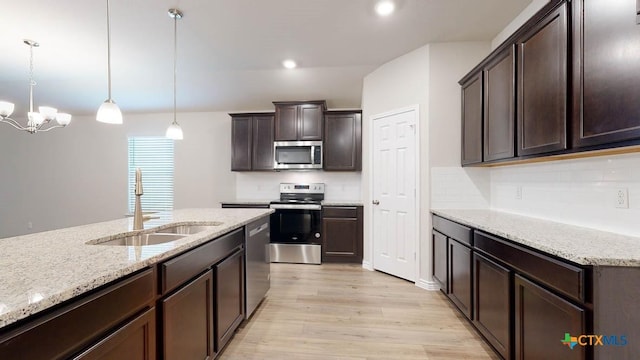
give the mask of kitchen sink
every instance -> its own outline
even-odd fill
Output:
[[[186,235],[173,234],[161,233],[151,233],[149,234],[133,235],[122,237],[117,238],[107,241],[95,243],[91,243],[94,245],[127,246],[140,246],[155,245],[169,242],[173,241],[178,240],[185,237]]]
[[[206,225],[179,225],[166,228],[156,231],[156,234],[171,234],[188,235],[195,234],[200,232],[212,230],[219,226],[223,224],[222,222],[213,222]]]

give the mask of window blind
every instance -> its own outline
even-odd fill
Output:
[[[143,190],[144,194],[141,199],[142,207],[142,211],[156,211],[173,210],[174,176],[174,140],[169,139],[162,137],[130,137],[128,140],[128,194],[128,206],[129,212],[133,213],[135,205],[135,176],[136,168],[140,168],[142,173]]]

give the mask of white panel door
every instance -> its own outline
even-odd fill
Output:
[[[416,160],[415,127],[417,112],[414,108],[410,110],[373,118],[373,185],[372,189],[373,209],[373,268],[415,282],[416,270],[416,242],[417,238],[416,223]]]

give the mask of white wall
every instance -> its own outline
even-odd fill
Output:
[[[365,266],[370,266],[372,262],[371,220],[370,174],[371,148],[371,118],[376,115],[384,113],[397,109],[418,105],[420,117],[419,121],[420,135],[420,177],[421,197],[419,201],[423,212],[428,212],[429,206],[429,185],[428,181],[429,147],[428,125],[429,103],[429,44],[385,64],[365,77],[363,84],[362,106],[363,112],[363,168],[362,191],[365,208],[364,235],[364,258]],[[420,232],[420,247],[426,249],[428,244],[429,229],[423,225]],[[427,269],[420,266],[420,279],[427,279]],[[420,264],[425,264],[422,252]]]
[[[125,123],[121,126],[97,123],[92,116],[75,116],[68,128],[32,135],[15,130],[2,123],[0,129],[0,181],[3,185],[0,189],[0,238],[17,235],[120,218],[127,212],[127,136],[163,136],[173,114],[125,115]],[[225,113],[183,113],[178,118],[184,130],[185,140],[175,143],[175,208],[194,207],[215,207],[231,191],[235,191],[235,180],[230,170],[230,117]]]
[[[491,43],[491,49],[495,49],[510,36],[519,28],[538,11],[547,4],[551,0],[532,0],[532,2],[515,18],[493,39]]]

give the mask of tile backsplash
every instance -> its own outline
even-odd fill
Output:
[[[607,156],[488,168],[435,167],[431,169],[431,207],[444,209],[465,208],[486,208],[623,234],[640,237],[640,154],[627,154],[623,155]],[[616,208],[618,189],[628,192],[628,208]]]
[[[314,171],[281,171],[279,172],[266,172],[262,173],[258,172],[236,173],[236,192],[235,196],[236,200],[273,200],[279,198],[279,184],[284,182],[301,183],[325,183],[325,199],[331,201],[361,201],[362,197],[361,190],[361,173],[357,172],[336,172]]]

